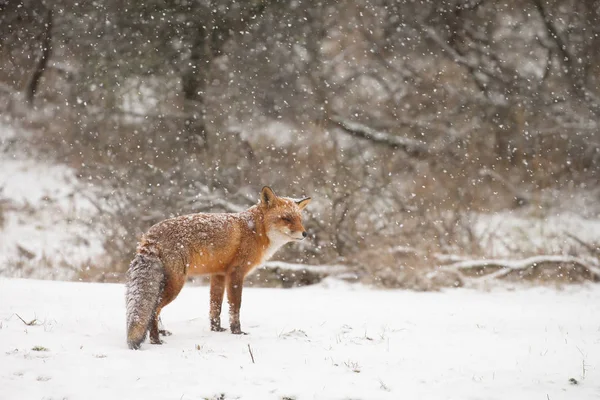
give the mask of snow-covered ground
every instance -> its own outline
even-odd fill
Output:
[[[124,290],[123,285],[0,279],[0,398],[5,399],[355,399],[578,399],[600,399],[600,286],[574,287],[561,291],[540,288],[511,291],[497,289],[489,293],[460,289],[434,293],[368,290],[359,286],[346,286],[332,281],[316,286],[299,289],[245,289],[241,325],[251,335],[243,336],[210,332],[208,321],[208,287],[188,287],[163,313],[164,326],[174,332],[161,347],[144,343],[141,351],[128,350],[125,343]],[[16,314],[28,322],[35,318],[37,323],[26,326]],[[573,377],[579,384],[569,384]]]
[[[77,177],[74,170],[66,166],[39,157],[18,140],[31,134],[26,131],[16,129],[9,125],[0,121],[0,275],[6,276],[69,279],[77,276],[78,271],[95,258],[103,254],[102,238],[97,229],[90,225],[90,218],[96,211],[86,196],[92,193],[82,193],[83,184]]]

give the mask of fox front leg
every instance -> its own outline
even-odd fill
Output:
[[[220,317],[225,287],[225,282],[226,280],[225,275],[217,275],[215,274],[210,277],[210,322],[212,331],[221,332],[226,330],[221,327]]]
[[[241,331],[240,314],[241,302],[242,298],[243,276],[242,274],[234,272],[228,278],[227,292],[229,305],[229,310],[230,328],[232,334],[248,334],[245,332]]]

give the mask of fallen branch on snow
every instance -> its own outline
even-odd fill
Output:
[[[253,274],[247,278],[247,282],[251,285],[257,285],[271,287],[278,287],[287,288],[305,286],[319,283],[324,279],[330,276],[343,277],[345,273],[348,273],[348,267],[341,265],[321,265],[317,266],[301,264],[290,263],[279,261],[269,261],[263,265]]]
[[[561,264],[571,264],[583,268],[589,275],[590,280],[596,281],[600,281],[600,269],[597,264],[578,257],[555,255],[541,255],[519,260],[484,260],[468,260],[441,267],[440,270],[447,270],[461,272],[486,268],[497,269],[493,272],[484,274],[480,278],[485,280],[502,278],[512,273],[538,267],[546,267],[555,266]]]
[[[337,264],[327,265],[323,264],[319,265],[312,265],[293,263],[286,262],[280,261],[268,261],[260,268],[267,269],[276,269],[294,271],[305,271],[305,270],[313,272],[326,272],[330,274],[335,273],[339,273],[346,272],[348,268],[344,265]]]

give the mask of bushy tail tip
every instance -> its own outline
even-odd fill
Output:
[[[136,350],[140,349],[142,343],[145,339],[148,328],[143,326],[139,324],[135,324],[132,326],[128,326],[127,338],[127,342],[129,349]]]

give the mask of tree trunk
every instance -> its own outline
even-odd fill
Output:
[[[184,72],[182,78],[182,87],[184,98],[184,111],[187,116],[185,122],[186,141],[191,146],[198,144],[204,147],[207,147],[207,142],[204,119],[204,111],[205,105],[204,98],[206,91],[207,84],[206,80],[208,67],[212,64],[206,49],[206,34],[204,26],[200,26],[197,31],[196,36],[192,44],[188,68]]]
[[[45,22],[45,28],[41,40],[41,54],[37,61],[32,74],[25,88],[25,97],[26,101],[30,107],[33,105],[33,101],[35,96],[38,91],[40,81],[47,66],[51,54],[52,38],[52,26],[53,18],[52,11],[50,8],[47,12]]]

